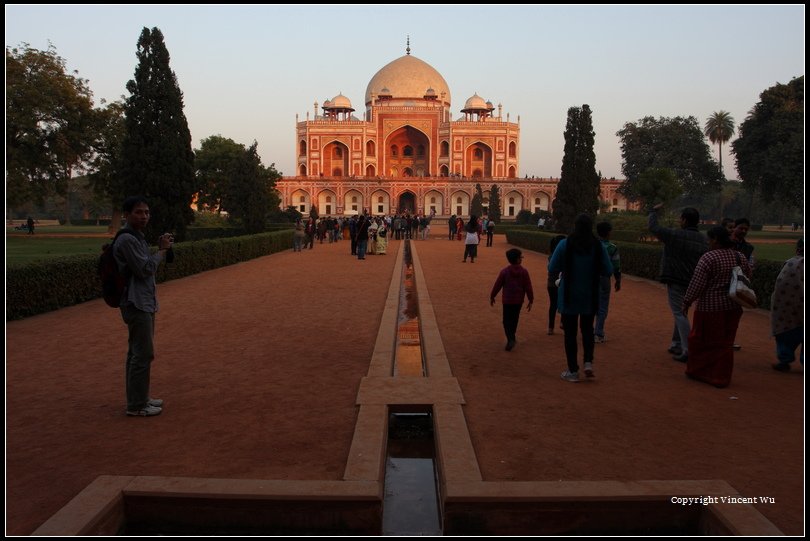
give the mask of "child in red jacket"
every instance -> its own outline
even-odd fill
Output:
[[[523,258],[521,250],[514,248],[506,251],[506,257],[510,264],[499,273],[490,295],[490,301],[491,307],[495,302],[495,298],[500,290],[503,289],[502,301],[503,305],[503,324],[507,340],[506,351],[510,351],[514,348],[516,341],[516,331],[523,302],[526,295],[529,301],[527,311],[531,311],[534,296],[530,277],[528,271],[520,264]]]

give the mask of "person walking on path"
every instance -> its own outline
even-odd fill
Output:
[[[155,315],[159,307],[156,295],[156,284],[155,277],[158,267],[173,244],[173,236],[167,232],[158,238],[158,251],[153,255],[143,233],[150,220],[150,210],[146,199],[141,196],[133,196],[124,200],[123,207],[126,234],[119,235],[113,246],[113,253],[120,272],[128,277],[128,284],[119,308],[129,333],[126,363],[126,386],[127,404],[126,415],[131,416],[153,416],[161,413],[163,401],[149,396],[151,362],[154,358],[154,343]]]
[[[568,369],[560,374],[563,381],[578,382],[579,378],[577,359],[577,322],[582,335],[584,369],[586,377],[594,377],[593,363],[594,345],[594,319],[598,306],[599,276],[611,276],[612,266],[605,248],[593,234],[593,222],[589,215],[581,214],[576,218],[573,234],[559,242],[548,264],[549,274],[563,274],[559,285],[558,306],[562,319],[564,331],[565,349]]]
[[[316,224],[314,219],[311,215],[306,222],[305,229],[305,239],[304,246],[308,246],[309,249],[313,249],[314,241],[317,230]]]
[[[699,212],[691,207],[684,208],[681,214],[679,229],[666,228],[659,225],[657,212],[662,208],[664,204],[656,204],[648,215],[648,228],[664,245],[661,262],[660,281],[667,286],[668,303],[674,319],[674,327],[671,344],[668,350],[676,361],[686,362],[688,358],[688,339],[690,331],[689,319],[683,314],[683,299],[698,260],[708,249],[706,237],[698,230]]]
[[[28,230],[28,234],[33,235],[35,227],[35,223],[34,219],[30,216],[28,216],[26,224]]]
[[[487,237],[486,246],[488,247],[492,247],[495,228],[495,224],[493,220],[489,219],[487,223],[486,228],[486,233]]]
[[[776,353],[778,362],[771,366],[776,370],[782,372],[788,372],[791,368],[791,364],[795,359],[796,349],[801,346],[800,362],[803,366],[803,348],[804,308],[803,303],[804,283],[803,240],[799,238],[796,248],[796,255],[787,261],[777,277],[771,301],[771,330],[776,342]]]
[[[463,259],[465,263],[469,255],[470,261],[472,264],[477,256],[477,248],[480,241],[480,237],[479,224],[477,216],[471,215],[469,220],[464,229],[466,231],[465,248]]]
[[[604,343],[606,339],[604,327],[608,313],[611,291],[611,282],[610,275],[606,277],[600,277],[599,306],[597,314],[594,332],[596,343]],[[608,222],[600,222],[597,226],[597,234],[600,240],[607,252],[613,267],[613,276],[615,280],[614,286],[617,293],[621,288],[621,273],[620,258],[617,246],[609,240],[612,229],[612,225]]]
[[[366,252],[369,240],[369,217],[363,213],[358,220],[356,228],[356,233],[357,243],[356,252],[358,260],[365,260]]]
[[[514,248],[507,251],[506,255],[509,265],[501,270],[490,293],[490,305],[494,306],[496,295],[503,289],[502,299],[503,309],[502,321],[507,340],[505,351],[511,351],[516,343],[516,332],[523,303],[524,297],[528,298],[527,312],[531,311],[534,298],[530,276],[528,272],[521,264],[523,258],[521,250]]]
[[[689,354],[686,371],[688,377],[708,383],[721,388],[730,384],[733,367],[733,345],[740,319],[743,312],[742,307],[728,296],[732,269],[739,265],[746,276],[751,277],[751,268],[745,258],[735,249],[726,229],[717,225],[707,232],[710,248],[698,261],[683,300],[682,312],[686,318],[691,305],[697,302],[689,338]]]
[[[378,219],[379,223],[376,236],[376,253],[380,255],[385,255],[387,248],[389,232],[384,219]]]
[[[304,225],[301,218],[297,218],[294,228],[293,245],[294,252],[301,252],[303,243],[305,238]]]
[[[555,326],[556,316],[558,309],[558,281],[560,277],[560,273],[553,273],[549,271],[547,278],[547,290],[549,298],[548,323],[547,335],[553,335]],[[561,240],[565,239],[565,235],[557,235],[551,239],[549,250],[549,260],[554,251]]]

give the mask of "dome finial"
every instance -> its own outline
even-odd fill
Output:
[[[406,52],[407,55],[410,55],[409,37],[409,36],[410,35],[407,35],[407,39]]]

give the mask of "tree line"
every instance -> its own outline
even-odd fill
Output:
[[[116,210],[127,195],[142,194],[148,198],[154,215],[147,235],[151,240],[169,230],[181,241],[194,217],[190,204],[224,214],[251,232],[263,231],[268,214],[278,208],[279,200],[274,185],[281,175],[273,165],[263,166],[255,142],[248,147],[217,134],[202,140],[200,149],[193,150],[181,93],[161,30],[144,28],[137,42],[135,77],[127,83],[128,98],[95,107],[87,80],[67,71],[66,64],[51,44],[45,52],[26,45],[6,49],[6,201],[9,209],[31,202],[41,204],[47,197],[64,197],[68,224],[70,193],[76,190],[76,178],[86,176],[97,198],[108,200]],[[724,215],[724,190],[729,186],[720,164],[713,160],[706,138],[722,147],[735,132],[734,119],[724,110],[711,115],[702,129],[695,116],[661,117],[646,116],[619,129],[624,181],[619,191],[627,198],[651,206],[659,202],[671,204],[690,198],[717,197],[720,215]],[[777,202],[790,213],[801,213],[803,198],[803,76],[766,89],[739,128],[739,138],[731,143],[742,188],[748,193],[749,214],[754,201]],[[596,214],[600,206],[591,108],[587,105],[569,108],[564,137],[564,148],[559,187],[552,207],[557,229],[567,231],[578,213]],[[490,215],[501,215],[497,186],[490,190]],[[484,198],[479,184],[472,200],[473,209],[481,207]]]
[[[6,47],[6,199],[8,210],[29,203],[41,205],[55,196],[65,199],[65,222],[70,223],[70,193],[81,189],[76,179],[88,179],[95,195],[94,206],[106,199],[116,211],[126,196],[140,193],[148,198],[153,215],[147,235],[152,242],[165,231],[173,232],[178,240],[184,240],[187,226],[195,219],[190,205],[196,200],[200,206],[222,212],[250,232],[264,231],[266,214],[278,207],[279,199],[274,189],[275,181],[281,176],[272,164],[268,168],[261,163],[255,140],[249,148],[218,135],[204,140],[201,150],[192,151],[191,136],[183,109],[183,96],[170,65],[170,58],[161,30],[144,28],[137,42],[135,77],[125,85],[130,96],[94,107],[92,93],[86,80],[67,70],[65,61],[51,44],[44,52],[23,44],[15,48]],[[112,228],[119,226],[120,214],[114,211]]]

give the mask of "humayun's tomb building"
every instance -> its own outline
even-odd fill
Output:
[[[509,219],[523,209],[531,211],[550,210],[559,179],[520,178],[520,117],[516,123],[502,116],[501,105],[496,106],[476,94],[467,99],[458,119],[452,119],[450,87],[440,73],[427,63],[411,55],[409,46],[405,55],[387,64],[372,77],[366,88],[363,119],[356,118],[351,100],[341,94],[321,104],[322,114],[318,114],[318,102],[314,104],[313,117],[300,122],[296,114],[296,175],[285,177],[277,182],[282,208],[292,206],[306,215],[313,207],[321,215],[348,215],[368,211],[375,216],[402,213],[434,214],[438,217],[468,215],[476,184],[480,182],[487,207],[490,187],[494,184],[500,187],[502,218]],[[610,210],[625,210],[632,207],[617,191],[621,181],[602,179],[601,198]]]

